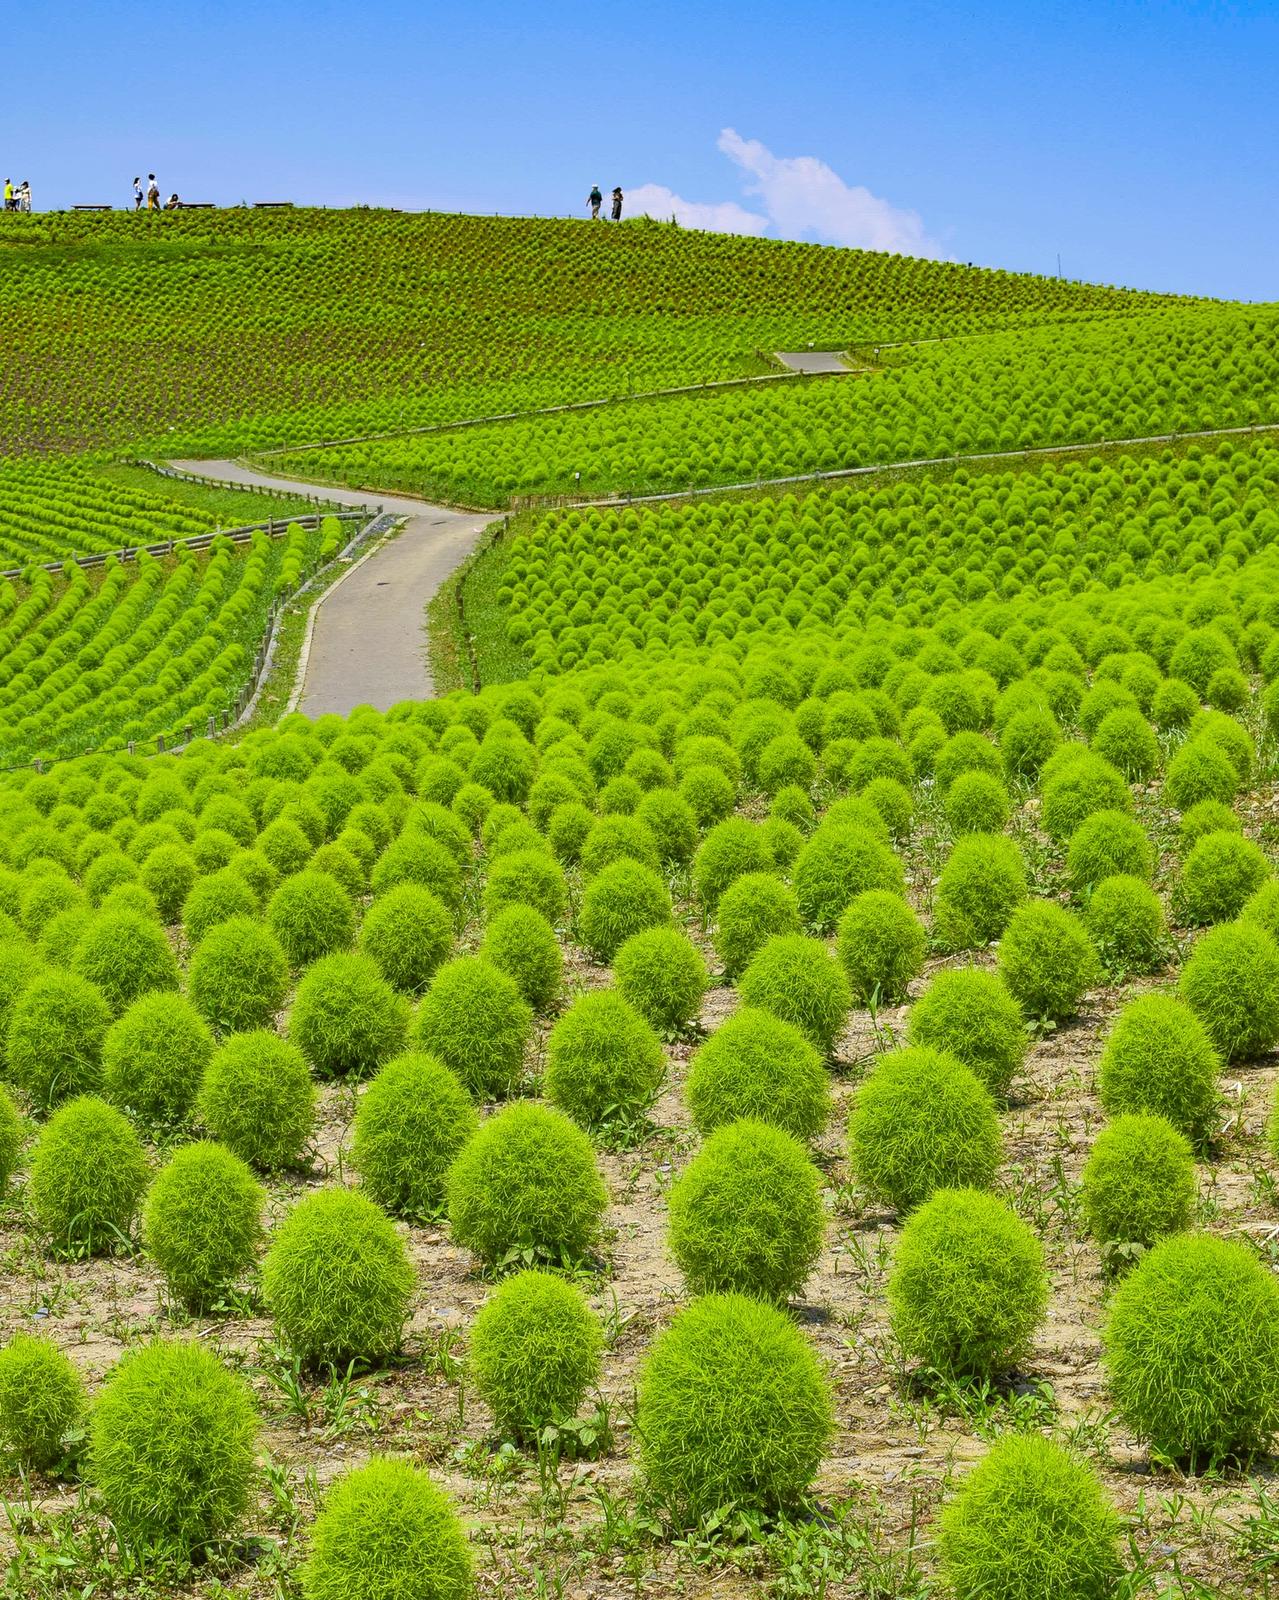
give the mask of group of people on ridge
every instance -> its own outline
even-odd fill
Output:
[[[179,209],[181,204],[178,194],[174,191],[162,207],[161,193],[155,173],[149,173],[145,190],[140,177],[135,176],[133,183],[133,208],[135,212],[141,210],[145,199],[145,207],[148,211],[163,209],[168,210]]]
[[[598,185],[594,185],[588,197],[591,218],[596,220],[599,216],[603,200],[603,196]],[[620,186],[616,186],[612,192],[611,218],[615,221],[620,221],[622,216],[623,192]]]
[[[31,194],[29,181],[25,180],[19,185],[15,186],[10,178],[5,178],[3,193],[5,211],[18,211],[31,212]]]

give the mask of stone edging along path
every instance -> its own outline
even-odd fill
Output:
[[[443,582],[477,545],[485,528],[498,517],[494,513],[468,514],[405,496],[378,494],[381,511],[403,519],[402,533],[356,560],[314,603],[291,707],[313,718],[330,712],[344,715],[364,703],[383,711],[401,700],[430,698],[434,692],[426,638],[426,605]],[[269,475],[231,460],[173,462],[178,471],[277,492],[314,493],[317,486]],[[325,487],[324,495],[342,504],[367,507],[368,493]]]

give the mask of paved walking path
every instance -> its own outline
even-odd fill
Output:
[[[839,353],[827,351],[805,350],[803,351],[780,351],[774,352],[779,360],[792,371],[809,374],[845,373],[850,370],[848,364]]]
[[[271,476],[228,460],[171,462],[177,469],[275,491],[322,495],[345,506],[379,505],[408,519],[401,533],[362,562],[318,605],[298,709],[311,718],[330,712],[346,715],[357,705],[369,704],[383,711],[400,700],[428,698],[435,692],[428,658],[425,607],[443,582],[475,547],[493,515],[458,512],[407,497],[329,487]]]

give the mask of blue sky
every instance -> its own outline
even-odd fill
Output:
[[[692,218],[767,232],[916,248],[979,264],[1053,272],[1111,282],[1254,299],[1279,299],[1279,210],[1274,115],[1279,79],[1279,0],[1256,3],[901,3],[687,4],[412,4],[399,0],[311,0],[50,4],[6,17],[0,169],[32,183],[36,207],[126,199],[133,174],[154,168],[165,191],[222,203],[260,199],[544,214],[579,209],[591,182],[621,186]]]

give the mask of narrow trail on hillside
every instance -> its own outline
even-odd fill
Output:
[[[318,603],[305,661],[298,709],[311,718],[330,713],[345,715],[358,705],[369,704],[382,711],[401,700],[430,698],[434,692],[426,631],[426,606],[444,581],[472,551],[495,514],[460,512],[405,496],[377,494],[316,485],[269,475],[230,460],[172,461],[177,470],[284,493],[320,494],[337,503],[363,508],[373,500],[385,510],[406,518],[403,532],[354,565]]]

